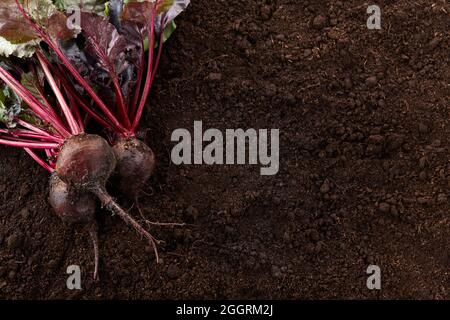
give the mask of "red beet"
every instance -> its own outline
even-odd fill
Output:
[[[113,147],[114,154],[117,160],[116,173],[117,185],[122,192],[124,194],[131,199],[136,200],[140,192],[153,173],[156,165],[155,153],[143,142],[135,137],[129,138],[121,137]]]
[[[90,235],[94,246],[94,279],[97,279],[99,256],[97,230],[97,224],[95,218],[96,204],[96,200],[94,195],[88,192],[78,190],[74,188],[70,188],[67,184],[60,179],[56,173],[53,173],[50,179],[50,188],[49,201],[55,212],[64,222],[72,224],[88,225]]]
[[[56,173],[53,173],[50,179],[50,190],[49,201],[55,212],[64,222],[80,224],[86,224],[95,222],[96,201],[95,196],[88,192],[84,191],[80,191],[74,188],[69,188],[67,184],[60,179]]]
[[[92,191],[95,195],[98,189],[104,188],[106,182],[114,170],[116,165],[116,161],[115,156],[111,148],[103,138],[97,135],[85,134],[80,134],[67,139],[60,151],[56,165],[56,171],[61,179],[68,184],[72,185],[78,189],[82,189]]]
[[[116,159],[113,150],[103,138],[97,135],[81,134],[67,139],[60,151],[56,165],[56,171],[58,175],[64,182],[80,191],[89,191],[96,195],[100,200],[103,206],[121,218],[128,224],[132,226],[138,233],[146,238],[154,249],[157,261],[159,261],[156,244],[157,240],[152,236],[138,223],[118,205],[105,189],[106,182],[114,170],[116,165]]]

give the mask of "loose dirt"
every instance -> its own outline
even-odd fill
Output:
[[[147,143],[154,148],[159,162],[154,176],[140,199],[147,218],[156,221],[187,222],[189,226],[182,228],[151,227],[152,233],[167,242],[161,247],[162,263],[157,266],[150,247],[119,219],[99,209],[101,261],[99,282],[92,281],[93,255],[88,232],[65,225],[52,213],[47,201],[48,175],[20,150],[0,147],[0,298],[182,299],[275,298],[298,299],[325,298],[450,298],[450,175],[449,54],[450,6],[441,0],[377,1],[382,10],[382,30],[367,30],[367,4],[363,1],[215,0],[195,0],[178,22],[178,29],[165,48],[159,73],[142,127]],[[258,166],[176,166],[170,163],[171,133],[178,128],[192,129],[194,120],[202,120],[205,128],[279,128],[281,133],[280,171],[276,176],[260,177]],[[366,269],[371,263],[380,266],[382,273],[382,291],[369,291],[366,286]],[[82,291],[66,289],[66,267],[74,263],[82,268]],[[140,215],[131,203],[120,197],[119,201],[139,220]]]

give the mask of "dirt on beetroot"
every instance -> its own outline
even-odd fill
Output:
[[[158,161],[155,174],[142,192],[139,201],[146,218],[153,221],[188,223],[185,227],[148,227],[153,234],[166,242],[159,247],[162,263],[156,264],[152,249],[118,218],[98,209],[100,254],[99,281],[92,280],[93,255],[88,231],[62,224],[48,205],[48,174],[20,150],[0,146],[0,298],[7,299],[268,299],[383,298],[450,299],[450,222],[449,103],[450,59],[449,55],[450,5],[445,1],[397,1],[383,0],[376,3],[382,8],[383,30],[367,30],[367,4],[363,1],[222,0],[218,1],[194,0],[178,21],[178,29],[167,43],[140,133],[155,152]],[[280,170],[277,175],[261,177],[257,166],[239,166],[173,165],[170,160],[171,134],[177,127],[192,130],[194,120],[202,120],[204,128],[280,128]],[[80,265],[83,273],[82,290],[66,290],[67,265]],[[382,269],[382,290],[368,290],[366,268],[373,263]],[[136,207],[110,185],[109,189],[137,220],[142,220]]]

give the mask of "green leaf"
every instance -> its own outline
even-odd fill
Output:
[[[12,44],[22,44],[28,42],[37,38],[37,34],[25,20],[18,8],[16,2],[13,0],[1,0],[0,7],[0,36],[6,39]]]
[[[0,36],[0,56],[8,57],[12,55],[20,58],[24,58],[31,57],[34,53],[36,48],[39,44],[40,40],[32,40],[28,42],[20,44],[13,44],[4,38]]]
[[[177,26],[175,22],[176,21],[172,21],[165,27],[163,35],[163,41],[166,42],[175,31],[177,27]]]
[[[55,131],[52,127],[45,123],[29,109],[24,109],[22,113],[19,116],[20,119],[28,123],[40,128],[45,129],[49,132]]]
[[[87,41],[85,51],[93,57],[97,58],[97,62],[106,70],[115,74],[123,65],[125,57],[125,52],[127,48],[127,41],[107,19],[91,13],[82,12],[81,23],[82,33]]]
[[[160,0],[156,2],[157,7],[158,5],[158,15],[155,22],[155,32],[159,35],[163,27],[163,41],[166,42],[175,30],[176,26],[174,20],[179,14],[185,10],[190,3],[190,0]],[[145,34],[146,30],[142,28],[151,18],[151,11],[155,4],[154,0],[125,0],[123,9],[120,13],[121,22],[129,24],[135,24],[143,35],[144,41],[144,50],[148,51],[148,38]],[[157,47],[158,43],[154,46]]]
[[[21,57],[27,57],[33,54],[34,50],[41,40],[39,36],[33,27],[22,14],[15,0],[0,0],[0,55],[15,55]],[[52,38],[66,40],[74,37],[77,33],[77,29],[69,29],[67,25],[67,18],[62,12],[58,11],[56,7],[51,0],[20,0],[24,9],[31,17],[36,24],[47,32]]]
[[[166,42],[175,31],[177,27],[176,23],[173,21],[169,23],[164,30],[163,37],[163,42]],[[144,40],[144,50],[147,51],[148,51],[149,45],[148,41],[148,37],[146,36]],[[156,49],[159,45],[159,42],[156,41],[155,43],[155,47]]]
[[[174,7],[176,2],[181,2],[189,4],[190,0],[184,0],[180,1],[172,0],[126,0],[123,10],[121,18],[126,21],[130,21],[139,24],[145,24],[151,17],[152,9],[153,11],[156,5],[156,11],[159,18],[162,14],[170,11],[172,7]]]
[[[190,0],[172,0],[170,6],[168,1],[163,8],[164,8],[164,13],[166,14],[165,19],[165,26],[167,26],[179,15],[189,6],[190,2]]]
[[[176,0],[162,0],[159,5],[158,12],[158,14],[160,14],[164,12],[166,12],[171,8],[175,1]]]
[[[14,128],[16,125],[15,120],[18,115],[22,112],[21,99],[17,95],[10,87],[5,85],[0,90],[0,122],[4,123],[8,128]]]
[[[67,40],[73,38],[78,31],[74,28],[69,30],[68,24],[68,20],[64,13],[58,11],[57,7],[53,4],[52,0],[22,0],[25,11],[28,12],[35,22],[47,32],[52,38],[60,40]],[[25,23],[28,25],[30,23]]]
[[[45,76],[42,70],[38,68],[36,76],[33,72],[23,73],[21,79],[21,84],[39,101],[43,104],[44,104],[44,100],[43,100],[41,95],[44,91],[44,80]]]

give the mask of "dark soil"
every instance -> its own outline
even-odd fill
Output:
[[[148,129],[146,139],[155,151],[159,162],[154,176],[140,199],[148,220],[190,223],[184,228],[151,227],[152,233],[167,242],[161,246],[162,264],[156,265],[151,248],[118,218],[99,210],[101,259],[99,283],[92,280],[93,256],[88,232],[64,225],[51,211],[47,201],[48,175],[20,150],[0,147],[0,298],[92,298],[96,299],[279,298],[295,299],[324,298],[450,298],[450,162],[450,123],[449,118],[450,76],[449,53],[450,7],[445,0],[379,0],[383,15],[383,30],[367,30],[365,1],[221,0],[195,0],[178,22],[179,28],[167,45],[143,129]],[[192,129],[194,120],[202,120],[205,128],[279,128],[281,133],[280,172],[273,177],[260,177],[258,166],[176,166],[170,163],[171,133],[176,128]],[[81,291],[66,290],[66,267],[73,264],[81,265],[83,274]],[[371,264],[379,265],[382,272],[382,291],[369,291],[366,286],[366,268]],[[127,209],[133,203],[118,199]],[[130,211],[138,220],[140,215],[134,207]]]

